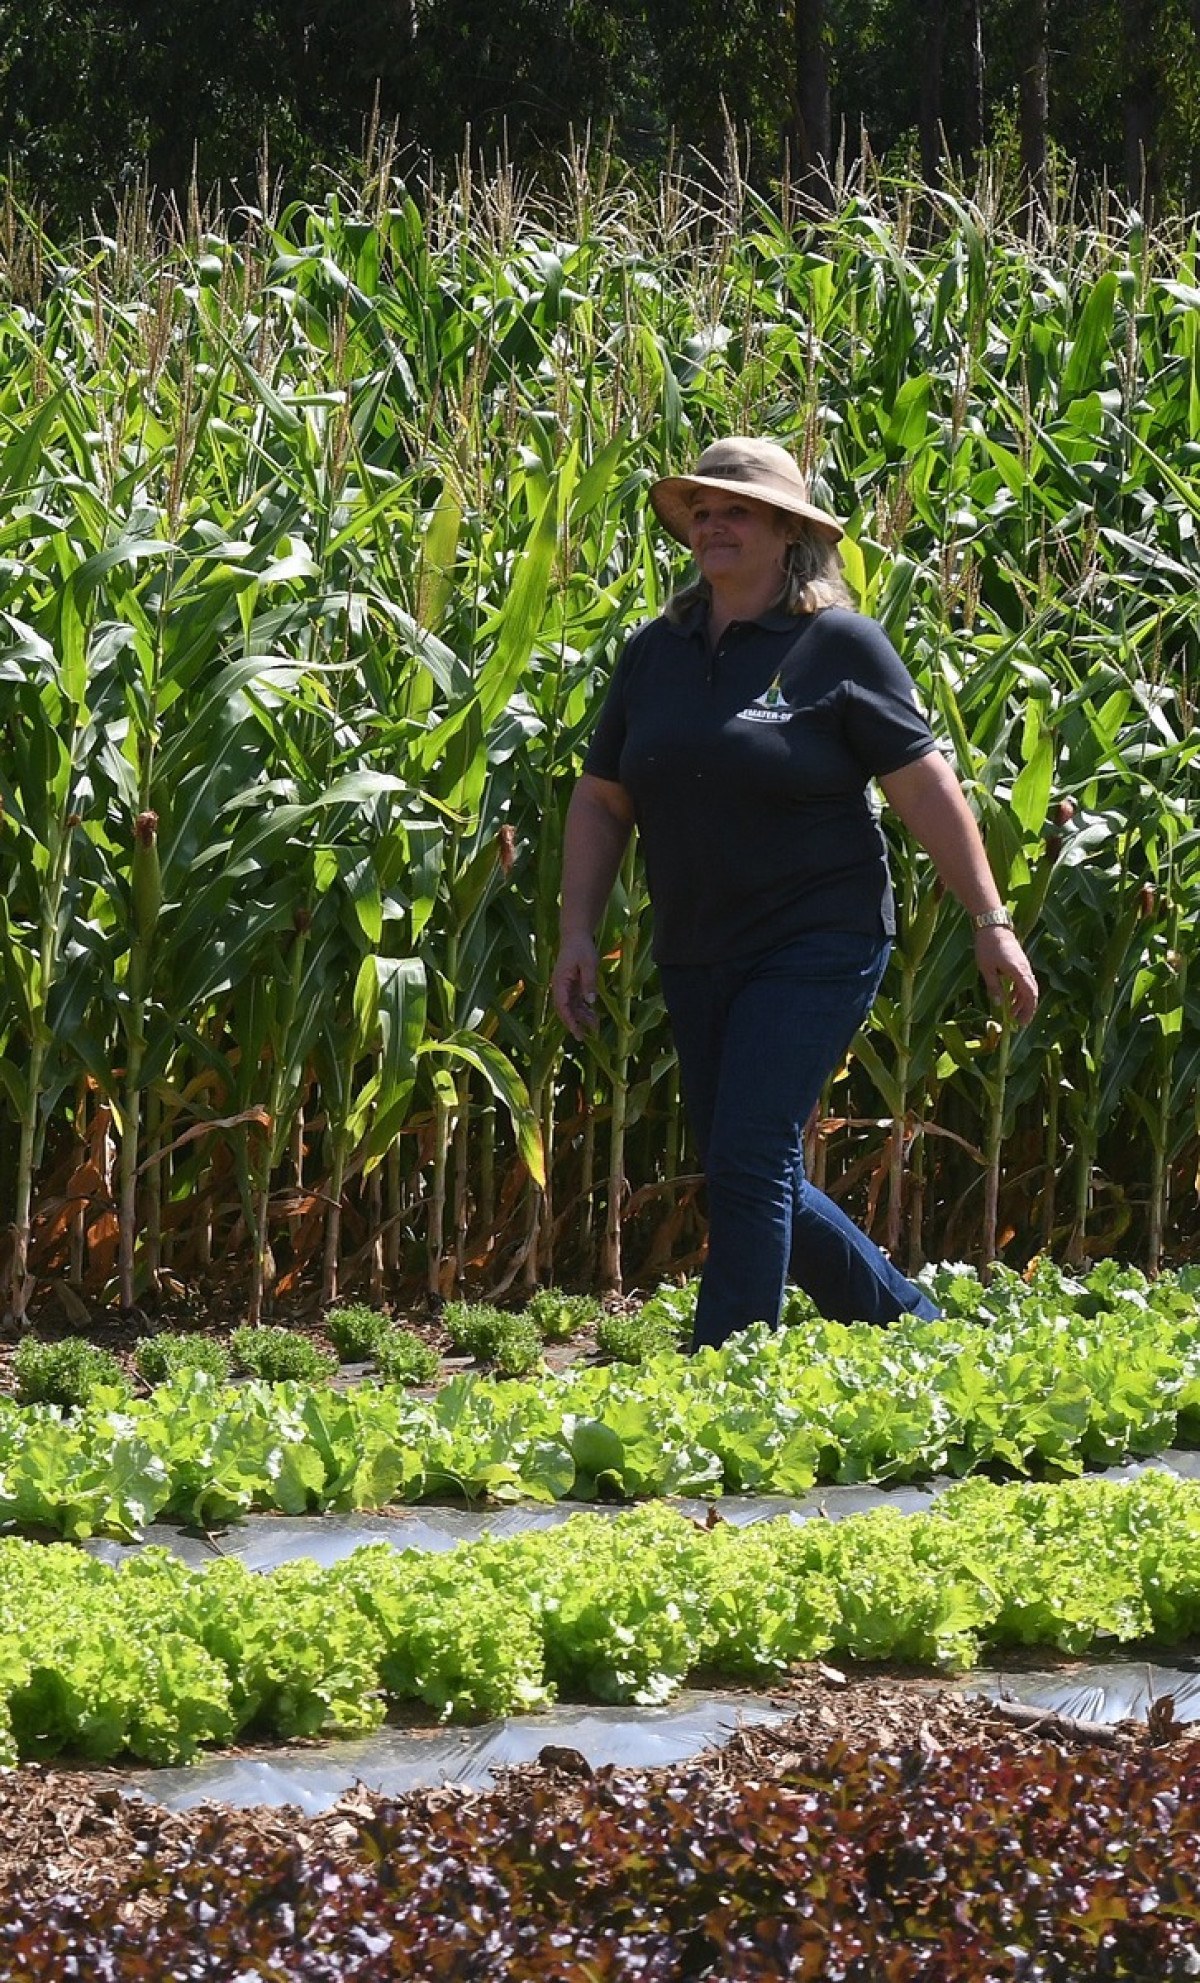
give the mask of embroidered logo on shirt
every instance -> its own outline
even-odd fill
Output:
[[[793,706],[786,700],[777,677],[757,700],[738,712],[738,720],[746,720],[759,723],[781,723],[789,721],[795,713]]]

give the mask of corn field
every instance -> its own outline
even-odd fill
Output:
[[[1200,586],[1200,273],[1195,232],[1181,223],[1152,235],[1117,207],[1054,214],[1034,242],[1015,230],[997,174],[955,194],[853,175],[819,223],[741,188],[733,159],[719,201],[672,172],[650,189],[580,151],[554,194],[465,163],[454,182],[408,189],[386,161],[321,205],[191,214],[166,238],[132,201],[112,233],[60,248],[11,203],[0,215],[0,1198],[7,1306],[19,1323],[37,1286],[132,1306],[180,1280],[235,1279],[255,1317],[289,1290],[520,1290],[551,1279],[643,1285],[698,1261],[703,1208],[649,952],[649,912],[635,856],[624,865],[604,939],[603,1025],[593,1047],[564,1039],[549,1006],[562,820],[583,745],[624,632],[658,608],[678,573],[677,550],[646,522],[645,487],[722,432],[768,433],[796,449],[822,503],[848,520],[847,576],[906,657],[980,817],[994,867],[1044,987],[1038,1020],[1019,1033],[982,998],[964,918],[910,845],[894,846],[902,935],[876,1010],[809,1129],[810,1165],[900,1259],[1186,1254],[1197,1185],[1200,1013],[1189,959],[1200,891],[1200,843],[1189,803]]]

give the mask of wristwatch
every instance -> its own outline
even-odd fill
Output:
[[[970,920],[973,931],[978,931],[988,927],[1014,928],[1014,921],[1011,911],[1006,907],[1001,906],[981,912],[972,916]]]

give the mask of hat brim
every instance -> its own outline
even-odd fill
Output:
[[[668,531],[682,543],[688,543],[693,491],[700,489],[714,489],[726,494],[740,495],[780,512],[799,517],[834,543],[844,536],[844,527],[836,518],[783,487],[741,481],[728,476],[685,475],[662,478],[650,486],[649,497],[656,514]]]

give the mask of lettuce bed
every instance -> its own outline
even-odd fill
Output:
[[[418,1700],[447,1718],[534,1710],[558,1693],[602,1701],[663,1702],[693,1674],[762,1680],[821,1653],[966,1667],[988,1650],[1035,1644],[1079,1653],[1097,1642],[1179,1641],[1200,1629],[1200,1486],[1152,1471],[1130,1483],[959,1483],[925,1515],[879,1510],[832,1525],[817,1520],[707,1529],[662,1506],[578,1519],[554,1531],[468,1545],[435,1557],[373,1544],[329,1569],[304,1561],[258,1576],[231,1558],[194,1572],[158,1549],[113,1568],[66,1546],[0,1542],[0,1761],[67,1749],[101,1759],[125,1752],[161,1763],[248,1732],[286,1737],[374,1727],[395,1703]]]
[[[1078,1284],[1043,1266],[1029,1285],[1008,1273],[986,1289],[963,1269],[942,1269],[928,1278],[953,1313],[937,1324],[904,1321],[885,1331],[822,1322],[793,1305],[794,1325],[775,1334],[760,1327],[694,1359],[667,1353],[636,1369],[581,1367],[531,1383],[458,1377],[431,1399],[414,1399],[403,1387],[369,1384],[345,1393],[298,1384],[222,1386],[200,1372],[182,1376],[134,1404],[104,1398],[74,1416],[49,1407],[0,1406],[0,1520],[51,1528],[71,1538],[100,1532],[130,1538],[158,1514],[212,1526],[258,1508],[300,1513],[454,1497],[588,1500],[754,1491],[800,1494],[819,1482],[912,1481],[940,1472],[1069,1473],[1200,1441],[1200,1312],[1185,1277],[1166,1277],[1151,1286],[1139,1275],[1107,1268]]]

